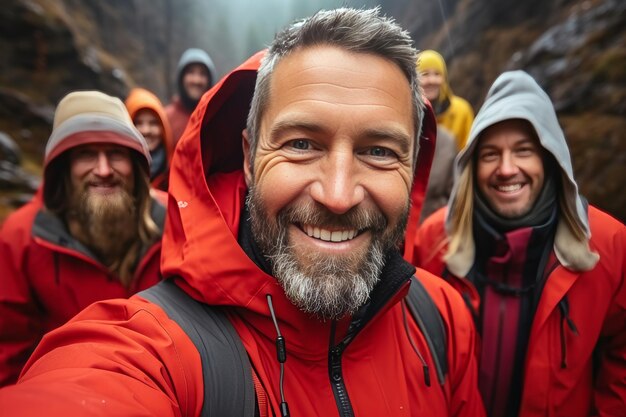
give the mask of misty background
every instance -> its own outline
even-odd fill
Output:
[[[200,47],[211,55],[221,77],[255,52],[266,47],[280,28],[296,19],[306,17],[319,10],[342,6],[371,7],[378,5],[410,33],[418,49],[437,49],[446,59],[453,92],[467,99],[478,110],[490,85],[502,71],[522,68],[533,76],[552,98],[570,147],[575,175],[582,193],[588,200],[624,222],[626,218],[626,79],[626,0],[382,0],[378,1],[286,0],[4,0],[0,12],[0,220],[31,196],[40,179],[44,147],[50,133],[55,106],[60,98],[72,90],[97,89],[124,99],[130,88],[137,86],[153,90],[166,105],[174,91],[175,68],[181,53],[189,47]],[[3,143],[15,142],[19,148],[19,158],[7,159]]]

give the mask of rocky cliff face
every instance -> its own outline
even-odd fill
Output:
[[[422,0],[409,3],[393,2],[388,7],[411,32],[420,49],[438,49],[447,58],[452,87],[456,93],[468,99],[478,111],[489,86],[503,70],[524,69],[534,77],[552,98],[570,146],[575,173],[582,194],[593,204],[597,205],[623,221],[626,219],[626,194],[622,192],[626,182],[626,2],[618,0],[586,1],[550,0],[443,0],[436,2]]]
[[[570,145],[576,174],[582,192],[589,200],[624,221],[626,217],[626,193],[620,192],[626,182],[626,2],[619,0],[438,0],[385,0],[382,7],[410,31],[420,49],[437,49],[446,56],[453,88],[456,93],[467,98],[478,109],[491,82],[505,69],[524,69],[532,74],[553,98]],[[98,2],[79,0],[7,0],[0,10],[0,130],[14,139],[23,151],[22,164],[27,173],[38,174],[56,103],[68,91],[79,89],[98,89],[123,97],[131,86],[140,85],[155,91],[165,102],[170,94],[174,68],[181,51],[191,45],[207,49],[223,72],[234,65],[232,33],[243,30],[228,28],[220,17],[221,10],[229,1],[222,0],[200,3],[190,0],[111,0]],[[31,180],[14,185],[0,181],[0,221],[13,206],[20,204],[33,184]]]

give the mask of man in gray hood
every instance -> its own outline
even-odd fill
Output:
[[[171,102],[164,108],[171,126],[174,141],[177,142],[182,134],[192,113],[195,109],[202,95],[212,87],[217,80],[217,72],[214,64],[211,58],[204,50],[196,48],[189,48],[182,54],[178,64],[176,78],[177,94],[173,97]]]
[[[626,405],[626,289],[624,277],[624,257],[626,245],[626,227],[617,220],[588,204],[579,194],[566,141],[549,97],[529,75],[521,70],[503,73],[494,83],[473,124],[468,142],[456,159],[454,187],[448,205],[428,218],[418,231],[414,258],[418,266],[442,276],[460,292],[474,315],[481,338],[479,385],[488,414],[493,417],[514,416],[623,416]]]

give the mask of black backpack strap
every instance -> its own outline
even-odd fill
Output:
[[[448,372],[447,351],[447,335],[442,316],[431,297],[426,290],[421,282],[415,277],[412,277],[409,292],[406,298],[408,308],[412,316],[425,337],[427,343],[435,364],[438,380],[441,385],[445,384],[445,379]]]
[[[219,307],[212,306],[196,301],[181,289],[171,280],[165,280],[154,286],[137,294],[158,305],[183,329],[193,342],[201,356],[204,387],[204,398],[201,417],[226,416],[254,416],[255,412],[256,400],[249,358],[237,332]]]

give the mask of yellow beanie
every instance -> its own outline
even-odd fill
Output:
[[[433,50],[424,50],[418,54],[416,66],[418,74],[428,70],[435,70],[443,75],[444,81],[440,89],[440,95],[437,100],[441,102],[449,98],[453,95],[448,82],[447,68],[445,61],[441,54]]]

